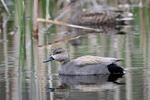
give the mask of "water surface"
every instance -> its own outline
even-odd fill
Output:
[[[118,28],[112,27],[103,27],[95,26],[96,28],[100,28],[106,31],[98,33],[94,32],[85,30],[73,29],[68,27],[60,26],[53,26],[43,33],[42,29],[46,29],[46,25],[40,24],[39,38],[38,42],[32,38],[33,42],[30,37],[30,20],[29,9],[26,9],[26,23],[25,34],[26,32],[25,50],[22,56],[20,56],[22,45],[19,41],[19,36],[20,34],[18,30],[16,13],[15,8],[15,3],[8,1],[8,6],[12,15],[8,16],[4,9],[0,10],[0,66],[0,99],[3,100],[58,100],[126,100],[150,100],[150,83],[149,79],[150,71],[150,35],[149,31],[150,23],[150,17],[149,8],[146,3],[150,1],[143,2],[143,7],[139,6],[139,2],[120,2],[116,3],[107,1],[108,2],[98,2],[95,4],[102,4],[108,7],[117,7],[132,14],[134,19],[134,20],[127,22],[130,24],[125,27]],[[88,77],[76,77],[58,76],[57,70],[60,64],[54,61],[50,63],[44,64],[42,60],[47,59],[53,49],[58,47],[62,47],[67,49],[70,55],[71,59],[81,56],[86,55],[91,55],[122,58],[125,60],[119,63],[118,64],[126,69],[126,73],[123,77],[116,80],[116,77],[107,75],[94,76]],[[66,22],[71,23],[69,18],[74,15],[68,13],[67,15],[65,14],[60,20]],[[58,6],[59,2],[55,9],[59,16],[60,10]],[[92,7],[92,4],[87,4],[85,8]],[[24,3],[28,6],[29,1]],[[21,59],[24,55],[25,60]],[[64,5],[68,5],[65,2]],[[46,45],[49,43],[51,45]],[[124,34],[117,34],[122,33]]]

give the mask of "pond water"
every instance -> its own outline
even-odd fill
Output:
[[[7,0],[7,5],[11,13],[9,18],[1,3],[0,6],[0,54],[0,100],[150,100],[150,82],[149,78],[150,74],[150,16],[150,10],[149,6],[147,6],[150,2],[148,0],[142,3],[137,0],[129,2],[122,2],[118,0],[107,1],[103,0],[99,0],[99,2],[94,2],[95,0],[92,1],[96,10],[99,4],[102,4],[106,6],[104,8],[112,7],[116,7],[122,10],[127,12],[133,19],[128,21],[128,25],[124,26],[116,26],[106,27],[95,26],[96,28],[100,28],[103,32],[98,33],[81,29],[74,29],[69,27],[61,26],[51,26],[48,30],[43,32],[46,29],[47,25],[39,24],[39,39],[37,40],[30,37],[32,33],[30,29],[31,28],[29,10],[28,6],[29,0],[25,1],[26,9],[26,20],[25,35],[24,42],[19,41],[22,39],[18,28],[23,26],[18,26],[17,11],[14,11],[16,6],[14,2]],[[85,55],[94,55],[98,56],[111,57],[121,58],[125,59],[117,64],[121,66],[126,70],[126,74],[122,77],[106,75],[94,76],[59,76],[57,70],[60,65],[58,62],[44,63],[43,64],[43,60],[47,59],[52,52],[56,47],[62,47],[66,49],[72,59]],[[70,8],[64,16],[59,20],[64,22],[71,23],[70,19],[72,16],[71,12],[75,10]],[[58,6],[60,2],[57,2],[55,9],[56,15],[52,16],[57,16],[61,11]],[[84,9],[87,8],[92,7],[92,3],[89,6],[87,2]],[[64,0],[64,5],[67,5],[67,1]],[[63,0],[59,1],[63,3]],[[81,1],[84,3],[85,1]]]

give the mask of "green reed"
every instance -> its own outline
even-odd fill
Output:
[[[42,17],[45,18],[46,18],[46,0],[41,0],[42,6]]]
[[[35,72],[34,71],[34,55],[33,42],[33,23],[32,19],[33,15],[33,10],[32,5],[33,7],[33,2],[34,1],[30,0],[30,23],[29,21],[30,27],[30,33],[31,47],[31,71]]]
[[[19,80],[20,92],[22,93],[24,90],[26,86],[25,85],[25,75],[26,77],[25,72],[25,67],[26,63],[25,65],[26,59],[26,36],[25,32],[26,34],[25,28],[26,30],[25,12],[24,5],[24,1],[22,0],[16,0],[16,6],[18,17],[18,24],[20,39],[19,38],[20,42],[19,40],[20,45],[18,46],[20,46],[19,49],[19,65],[18,69],[19,73]],[[22,95],[21,93],[22,97],[19,98],[26,99],[26,95],[24,94]]]
[[[54,13],[55,1],[56,0],[50,0],[49,12],[52,20],[53,18],[54,20],[54,15],[55,17]]]
[[[25,65],[26,53],[26,47],[25,49],[26,45],[25,41],[26,43],[25,32],[25,16],[24,5],[24,1],[22,0],[16,0],[16,5],[17,3],[16,7],[18,16],[18,24],[20,39],[20,44],[19,57],[20,61],[19,62],[19,66],[22,65],[23,69]]]

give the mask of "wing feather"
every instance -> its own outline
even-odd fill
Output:
[[[113,58],[106,57],[92,56],[84,56],[80,57],[76,59],[73,60],[73,63],[77,65],[86,65],[99,64],[110,64],[114,63],[118,61],[121,61],[123,59]]]

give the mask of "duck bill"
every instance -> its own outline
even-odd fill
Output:
[[[43,63],[47,63],[47,62],[55,60],[52,56],[46,60],[43,61]]]

